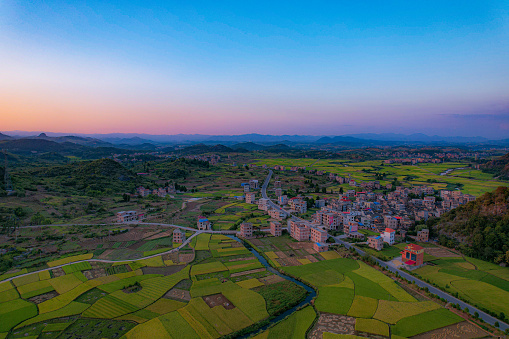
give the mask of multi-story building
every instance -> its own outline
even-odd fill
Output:
[[[123,223],[136,221],[141,220],[145,217],[143,213],[139,213],[135,211],[119,211],[121,212],[117,212],[116,217],[118,223]]]
[[[395,229],[399,228],[398,227],[398,218],[397,220],[394,216],[388,215],[384,215],[384,223],[385,227]]]
[[[270,200],[265,198],[262,198],[258,200],[258,209],[266,211],[268,211],[270,206]]]
[[[211,230],[212,228],[211,222],[206,218],[202,216],[200,216],[197,223],[198,230]]]
[[[389,244],[389,245],[393,245],[395,242],[395,235],[396,231],[393,229],[389,228],[385,228],[384,232],[382,234],[383,241]]]
[[[282,225],[280,222],[276,221],[271,221],[270,224],[270,233],[274,236],[281,236],[282,234]]]
[[[251,237],[253,234],[253,227],[252,223],[249,223],[245,222],[240,225],[240,237],[247,238]]]
[[[275,195],[278,197],[282,196],[282,189],[280,188],[276,188],[275,191]]]
[[[274,182],[274,187],[277,188],[281,188],[281,181],[277,180]]]
[[[249,181],[249,185],[251,189],[257,189],[259,188],[258,181],[259,180],[252,179]]]
[[[176,243],[183,243],[186,239],[185,232],[179,229],[176,229],[173,233],[173,242]]]
[[[245,195],[245,199],[246,203],[253,204],[257,201],[256,200],[255,198],[256,194],[254,193],[246,193]]]
[[[379,235],[377,236],[372,236],[368,237],[368,246],[378,251],[382,250],[383,248],[383,240],[381,236]]]
[[[429,229],[422,229],[422,230],[417,232],[417,235],[416,240],[419,242],[428,242],[429,240]]]
[[[325,243],[328,237],[328,235],[327,231],[319,227],[315,227],[317,226],[313,227],[310,227],[310,239],[312,242],[319,243]]]
[[[401,252],[402,256],[402,261],[408,266],[412,266],[417,267],[423,265],[424,248],[418,245],[414,244],[410,244],[405,247],[405,249]]]
[[[310,233],[309,228],[305,222],[301,221],[295,221],[290,219],[288,223],[289,228],[291,236],[298,241],[308,241],[310,236]]]
[[[287,204],[288,204],[288,199],[287,195],[283,195],[278,197],[278,204],[282,206],[283,206]]]
[[[268,213],[271,218],[278,220],[283,220],[287,217],[287,213],[283,210],[281,210],[276,208],[272,208],[268,210]]]

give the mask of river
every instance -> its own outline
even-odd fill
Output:
[[[227,235],[229,237],[239,242],[245,246],[266,268],[270,272],[275,274],[300,286],[304,288],[308,293],[307,297],[297,305],[288,310],[274,318],[270,320],[268,324],[263,326],[248,334],[238,337],[241,338],[248,338],[255,333],[263,331],[267,329],[274,324],[282,320],[292,314],[300,308],[310,303],[312,299],[316,297],[316,292],[314,289],[307,285],[290,277],[279,272],[272,267],[263,256],[256,251],[250,244],[242,240],[235,236]]]

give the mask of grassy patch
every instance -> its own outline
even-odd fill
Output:
[[[436,310],[404,318],[399,321],[391,328],[392,334],[404,337],[409,337],[453,324],[464,321],[464,319],[445,309],[441,308]]]
[[[273,327],[269,329],[269,333],[267,338],[272,339],[272,338],[277,339],[305,339],[305,334],[308,329],[312,324],[316,316],[315,312],[311,306],[308,306],[294,313]]]
[[[358,318],[360,319],[356,319],[355,328],[356,331],[369,333],[389,337],[389,329],[388,325],[380,321],[373,319],[366,319]]]
[[[0,304],[0,332],[7,332],[12,328],[25,320],[37,315],[37,308],[35,304],[26,301],[21,299],[16,299]]]
[[[260,294],[265,299],[267,311],[270,315],[278,314],[282,311],[296,304],[306,297],[306,290],[300,286],[289,281],[285,280],[277,283],[256,288],[254,291]]]
[[[315,305],[318,311],[339,314],[346,315],[350,309],[354,298],[354,292],[352,289],[339,287],[330,286],[320,287],[318,296],[316,300]]]
[[[378,304],[378,300],[366,297],[360,296],[355,296],[353,300],[352,304],[347,314],[349,316],[357,318],[372,318],[377,310]]]

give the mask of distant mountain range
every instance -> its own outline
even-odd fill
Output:
[[[237,146],[249,150],[256,150],[249,143],[264,146],[281,144],[290,145],[300,145],[313,144],[326,145],[326,144],[351,146],[356,145],[361,146],[381,144],[393,145],[400,144],[476,144],[509,145],[509,139],[493,140],[483,137],[471,137],[453,136],[449,137],[437,136],[430,136],[420,133],[405,135],[406,134],[384,133],[380,134],[368,133],[333,136],[287,135],[266,135],[258,134],[224,135],[183,134],[169,135],[157,135],[130,133],[90,134],[82,134],[70,135],[62,133],[46,133],[15,131],[0,133],[0,140],[7,140],[27,138],[32,139],[44,139],[62,143],[67,142],[94,147],[113,147],[146,150],[154,150],[158,147],[169,145],[201,144],[212,145],[221,144],[229,147],[245,144],[247,147]]]

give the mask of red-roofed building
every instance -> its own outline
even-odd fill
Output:
[[[424,248],[421,246],[414,244],[410,244],[405,247],[405,249],[401,252],[402,256],[402,262],[409,266],[419,266],[423,265]]]
[[[390,228],[385,228],[385,230],[382,234],[383,241],[389,244],[389,245],[393,245],[395,242],[395,230]]]

